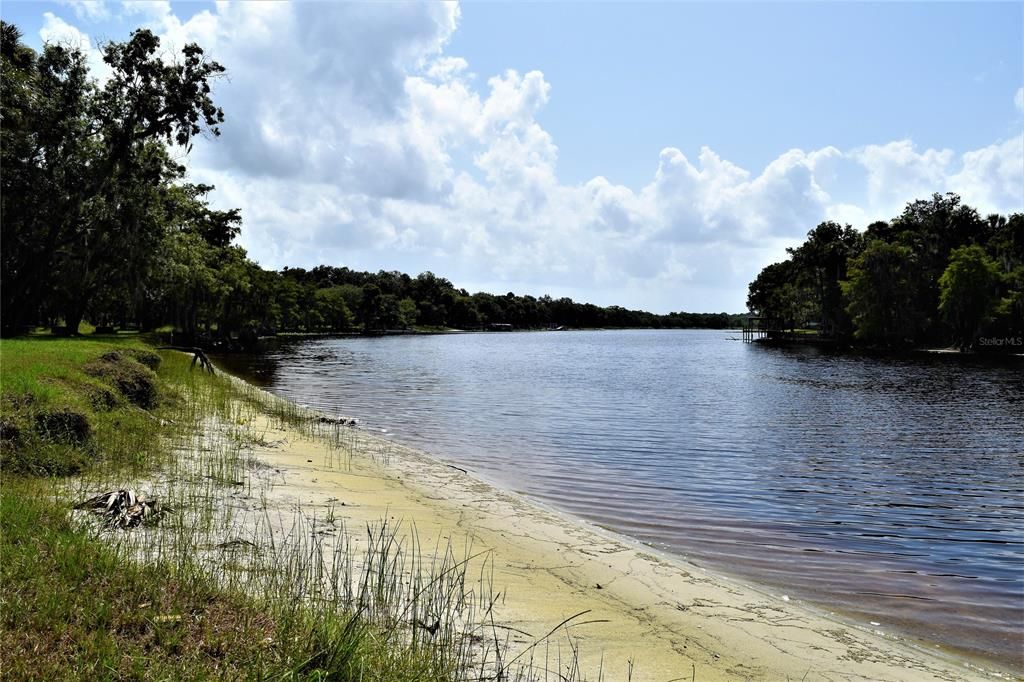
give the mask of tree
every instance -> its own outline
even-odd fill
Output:
[[[216,257],[212,248],[196,234],[188,232],[172,232],[165,237],[154,272],[147,282],[147,295],[150,305],[160,310],[162,319],[171,321],[193,339],[199,330],[201,319],[209,320],[217,306],[218,291],[216,269]]]
[[[856,327],[856,337],[893,346],[902,346],[917,340],[922,332],[923,316],[918,306],[917,277],[917,261],[913,252],[909,247],[873,239],[860,255],[850,262],[848,280],[841,283],[843,292],[848,302],[847,309]]]
[[[2,209],[2,266],[0,270],[0,287],[3,306],[3,332],[8,334],[21,328],[39,308],[53,281],[52,265],[54,254],[65,243],[68,223],[74,224],[85,208],[73,193],[83,184],[89,172],[88,163],[94,145],[87,138],[87,112],[93,91],[84,57],[80,52],[49,45],[39,55],[22,44],[20,30],[9,24],[0,22],[0,109],[3,171],[0,175],[0,205]]]
[[[979,245],[969,245],[954,250],[945,271],[939,279],[940,293],[939,310],[943,318],[953,329],[955,342],[962,350],[971,348],[983,324],[990,320],[999,300],[1000,273],[998,266]]]
[[[74,333],[85,314],[97,297],[110,299],[109,292],[129,292],[138,290],[149,271],[166,226],[161,194],[169,184],[181,177],[183,169],[171,161],[163,145],[150,141],[142,148],[133,167],[122,172],[119,182],[110,184],[103,195],[94,197],[88,203],[81,216],[82,228],[76,237],[51,254],[52,293],[55,297],[70,332]]]
[[[748,309],[762,317],[769,328],[778,329],[792,329],[808,321],[815,311],[813,295],[805,280],[801,275],[798,263],[788,260],[766,266],[749,286],[747,303]]]
[[[407,297],[402,299],[398,302],[399,316],[399,324],[404,328],[409,328],[416,324],[418,315],[418,311],[416,303],[410,298]]]
[[[379,299],[379,313],[378,322],[379,328],[384,330],[393,329],[404,327],[404,321],[402,317],[399,300],[394,294],[382,294]]]
[[[938,341],[946,333],[938,319],[939,289],[938,281],[946,267],[952,250],[964,245],[985,240],[986,225],[975,209],[961,203],[960,197],[953,193],[941,194],[935,193],[929,200],[919,200],[908,203],[899,217],[890,222],[889,228],[892,233],[890,241],[908,247],[914,255],[916,266],[911,278],[918,297],[915,305],[922,318],[923,332],[934,341]]]
[[[240,232],[242,219],[240,209],[232,209],[225,211],[210,209],[207,197],[216,188],[210,185],[186,183],[166,187],[164,200],[167,206],[167,213],[173,216],[170,222],[170,228],[190,231],[196,233],[212,246],[222,248],[229,246],[234,239]]]
[[[481,325],[481,318],[473,299],[468,296],[458,296],[455,301],[452,307],[450,323],[459,328],[475,328]]]
[[[846,279],[849,258],[855,257],[862,247],[862,236],[849,225],[841,226],[831,220],[820,224],[809,232],[806,241],[799,248],[787,249],[793,260],[797,278],[814,293],[816,312],[822,335],[845,337],[852,332],[852,324],[845,309],[840,282]]]
[[[342,285],[325,288],[317,289],[315,294],[321,310],[321,314],[329,329],[333,331],[344,331],[350,328],[353,322],[352,313],[346,301],[346,294]]]
[[[212,102],[210,82],[225,71],[218,63],[203,60],[203,52],[195,43],[184,46],[181,62],[166,63],[159,54],[159,39],[148,30],[137,30],[126,43],[110,43],[104,49],[104,61],[111,67],[111,78],[99,89],[90,78],[81,51],[48,44],[38,56],[21,44],[18,29],[2,24],[0,115],[4,121],[2,186],[3,234],[2,296],[4,332],[11,333],[27,323],[52,289],[59,289],[69,328],[73,331],[100,279],[124,276],[126,262],[141,273],[162,228],[154,212],[159,187],[181,176],[184,169],[172,161],[165,148],[172,143],[188,149],[192,138],[206,129],[216,136],[225,116]]]
[[[381,328],[381,319],[384,314],[381,291],[376,284],[368,283],[362,286],[360,309],[360,317],[363,323],[364,333]]]

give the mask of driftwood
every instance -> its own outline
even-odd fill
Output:
[[[198,361],[200,366],[211,374],[215,374],[214,367],[202,349],[197,347],[173,346],[160,346],[157,350],[173,350],[187,353],[191,353],[194,355],[191,366],[193,369]]]
[[[106,527],[127,529],[158,520],[163,514],[174,511],[169,507],[162,505],[157,498],[149,498],[144,494],[139,494],[129,489],[119,489],[98,494],[74,505],[75,509],[86,510],[101,516]]]
[[[358,425],[358,419],[354,418],[348,418],[340,417],[336,418],[323,415],[318,415],[313,418],[314,420],[320,423],[326,424],[350,426],[354,427]]]

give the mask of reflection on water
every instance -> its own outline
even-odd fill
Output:
[[[289,343],[260,356],[221,358],[232,369],[282,395],[327,411],[360,417],[364,427],[378,430],[564,510],[656,546],[835,607],[858,618],[1020,666],[1024,587],[1024,374],[1019,367],[944,357],[885,358],[824,355],[811,349],[775,350],[728,340],[732,333],[626,331],[434,336],[316,340]]]

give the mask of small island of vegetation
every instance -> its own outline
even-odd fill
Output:
[[[984,218],[953,194],[935,195],[930,199],[910,202],[901,215],[888,222],[874,222],[862,232],[830,221],[813,228],[801,246],[787,249],[788,259],[765,267],[749,286],[748,308],[760,317],[761,326],[785,339],[786,331],[809,330],[830,341],[896,348],[953,345],[962,349],[1024,351],[1024,214],[994,215]]]

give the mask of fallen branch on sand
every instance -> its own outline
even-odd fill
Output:
[[[320,423],[329,424],[351,426],[353,427],[358,425],[358,420],[354,418],[348,418],[340,417],[336,418],[323,415],[318,415],[313,418],[314,420]]]
[[[173,346],[160,346],[157,350],[174,350],[187,353],[192,353],[194,357],[190,366],[194,368],[198,360],[201,367],[206,370],[211,374],[216,374],[212,363],[201,348],[195,347]]]

